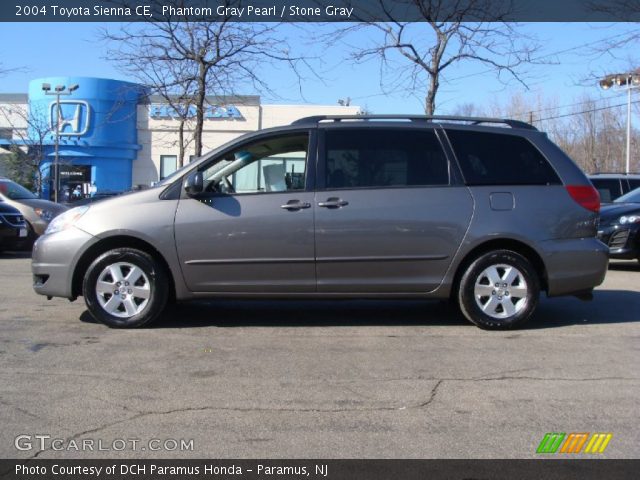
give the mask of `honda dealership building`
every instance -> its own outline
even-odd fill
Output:
[[[27,94],[0,94],[0,148],[9,149],[13,144],[23,149],[38,148],[42,155],[43,197],[51,196],[56,138],[58,142],[58,160],[61,195],[88,195],[90,191],[105,192],[119,192],[147,186],[170,174],[178,167],[180,119],[175,109],[163,97],[149,96],[143,86],[123,81],[86,77],[52,77],[31,80]],[[358,114],[359,107],[332,105],[262,105],[258,96],[234,96],[230,97],[208,97],[204,113],[203,149],[204,153],[244,133],[290,123],[299,118],[312,115]],[[195,111],[185,115],[185,139],[192,139]],[[193,159],[193,142],[186,144],[185,163]],[[67,88],[56,92],[58,85]]]

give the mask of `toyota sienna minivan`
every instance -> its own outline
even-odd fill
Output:
[[[608,263],[608,248],[596,238],[600,201],[596,190],[575,163],[543,134],[529,124],[513,120],[453,117],[355,116],[304,117],[290,125],[247,134],[190,163],[150,189],[75,208],[55,218],[33,249],[32,269],[36,293],[73,299],[82,295],[92,316],[111,327],[138,327],[157,319],[168,301],[207,298],[298,298],[453,299],[471,322],[485,329],[513,328],[526,322],[534,313],[541,291],[549,296],[574,295],[588,300],[594,287],[603,281]]]

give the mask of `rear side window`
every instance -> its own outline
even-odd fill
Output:
[[[374,187],[412,186],[425,185],[449,185],[449,173],[448,164],[439,142],[433,130],[389,130],[370,128],[365,130],[353,129],[327,130],[325,135],[326,153],[326,185],[328,189]]]
[[[561,184],[560,179],[544,157],[527,139],[518,136],[479,132],[455,130],[447,130],[447,135],[450,140],[461,167],[467,185],[540,185]]]

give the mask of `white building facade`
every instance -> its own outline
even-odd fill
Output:
[[[78,184],[86,195],[94,184],[100,192],[114,192],[144,187],[167,176],[180,166],[180,135],[181,123],[183,128],[184,164],[194,159],[194,109],[181,118],[167,101],[161,97],[144,95],[144,87],[132,83],[87,77],[51,77],[30,81],[29,93],[0,94],[0,151],[15,146],[27,150],[39,144],[42,157],[43,197],[50,198],[53,187],[51,171],[52,164],[57,163],[59,171],[59,191],[77,191]],[[360,110],[358,106],[325,105],[286,105],[262,104],[259,96],[234,96],[230,97],[207,97],[202,138],[203,154],[246,133],[271,127],[285,125],[304,117],[316,115],[357,115]],[[79,86],[71,94],[59,98],[43,89],[43,85]],[[58,155],[53,147],[58,140]]]

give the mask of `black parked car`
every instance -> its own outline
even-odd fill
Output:
[[[638,259],[640,262],[640,187],[620,197],[610,204],[601,206],[600,219],[600,225],[598,235],[599,239],[608,245],[610,249],[610,257],[620,259]]]
[[[0,202],[0,252],[4,250],[19,250],[25,247],[27,240],[27,230],[25,221],[20,211],[4,202]]]
[[[591,182],[598,191],[602,203],[610,203],[617,199],[621,196],[635,189],[640,187],[640,174],[610,173],[599,173],[593,174],[588,177]]]

